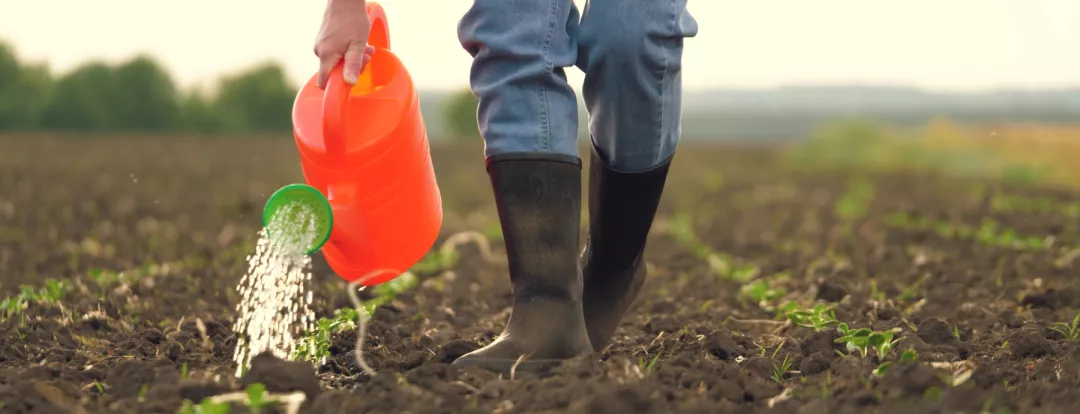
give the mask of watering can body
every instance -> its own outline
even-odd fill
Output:
[[[316,75],[309,79],[297,94],[292,113],[295,141],[305,182],[320,193],[329,204],[332,218],[328,238],[320,247],[330,267],[346,281],[369,285],[386,282],[406,271],[428,252],[438,236],[443,219],[441,198],[430,155],[429,144],[416,90],[409,73],[401,61],[389,49],[389,33],[385,13],[379,4],[368,2],[368,13],[371,20],[369,43],[376,50],[354,87],[343,82],[341,63],[331,72],[326,91],[318,89]]]

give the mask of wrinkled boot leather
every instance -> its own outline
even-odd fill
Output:
[[[505,240],[513,297],[511,315],[503,332],[493,343],[459,358],[453,364],[459,366],[475,365],[509,376],[512,366],[518,372],[548,368],[564,360],[592,352],[583,314],[582,301],[583,279],[579,262],[579,241],[581,197],[581,164],[579,158],[554,154],[518,153],[491,157],[488,161],[488,171]]]
[[[646,278],[646,270],[643,258],[647,238],[661,198],[672,157],[650,169],[639,172],[619,172],[606,165],[594,147],[591,158],[589,194],[589,237],[581,257],[585,284],[584,293],[584,311],[591,344],[598,352],[606,347],[627,310],[637,297]]]

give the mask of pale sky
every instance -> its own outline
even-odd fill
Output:
[[[718,87],[749,88],[811,83],[887,83],[957,91],[1012,87],[1080,86],[1080,0],[690,0],[689,9],[699,22],[699,34],[685,43],[684,84],[687,89]],[[312,47],[325,4],[324,0],[0,0],[0,37],[13,42],[22,58],[48,61],[56,71],[65,71],[92,57],[118,61],[140,52],[150,52],[166,65],[180,84],[213,83],[220,74],[236,71],[263,59],[282,61],[298,85],[318,68]],[[445,89],[467,86],[470,59],[456,39],[456,23],[472,0],[383,0],[390,24],[393,50],[404,60],[419,87]],[[574,67],[569,74],[576,88],[582,74]]]

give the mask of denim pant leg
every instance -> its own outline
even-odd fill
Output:
[[[460,21],[458,28],[459,42],[473,58],[470,75],[471,90],[480,99],[477,114],[478,127],[485,141],[485,156],[522,152],[542,152],[578,156],[577,135],[577,103],[575,93],[566,80],[564,68],[575,65],[577,58],[576,33],[579,16],[578,11],[571,0],[476,0]]]
[[[638,171],[648,169],[664,161],[673,154],[680,138],[682,88],[681,79],[683,39],[697,35],[698,24],[687,10],[687,0],[589,0],[583,11],[579,29],[579,58],[577,66],[585,72],[583,98],[590,115],[589,128],[593,145],[605,163],[617,170]]]

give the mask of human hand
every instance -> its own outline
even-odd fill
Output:
[[[328,0],[322,24],[315,43],[314,52],[321,61],[317,80],[319,89],[325,89],[332,69],[344,58],[343,79],[350,85],[355,85],[358,76],[369,62],[374,49],[367,44],[370,28],[370,23],[366,7],[366,0]]]

